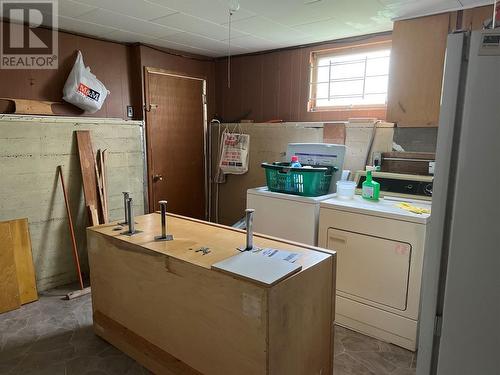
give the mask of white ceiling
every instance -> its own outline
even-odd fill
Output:
[[[240,54],[305,44],[391,30],[393,19],[405,18],[493,3],[485,0],[238,0],[229,1],[240,3],[240,9],[232,16],[231,46],[232,54]],[[224,0],[59,0],[59,29],[72,32],[120,42],[137,42],[214,57],[227,55],[229,33],[228,22],[229,0]]]

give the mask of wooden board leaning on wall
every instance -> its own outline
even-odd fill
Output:
[[[27,219],[8,220],[0,223],[0,283],[2,290],[0,294],[0,313],[18,308],[22,305],[37,300],[38,298],[35,279],[35,273],[32,256],[31,243]]]

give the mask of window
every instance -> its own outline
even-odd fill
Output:
[[[386,107],[388,82],[390,53],[390,45],[386,44],[377,49],[373,48],[355,51],[351,49],[347,52],[332,51],[328,52],[318,52],[312,54],[310,98],[308,107],[310,111],[332,109],[373,107],[377,108]]]

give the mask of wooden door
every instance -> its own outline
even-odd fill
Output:
[[[205,136],[206,132],[205,115],[205,80],[196,78],[155,71],[146,68],[146,130],[148,157],[149,211],[159,210],[158,200],[168,200],[167,211],[173,213],[201,219],[206,219]]]

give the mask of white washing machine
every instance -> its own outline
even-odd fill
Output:
[[[320,205],[321,200],[332,198],[334,194],[325,195],[317,197],[304,197],[295,195],[278,193],[269,191],[267,187],[261,187],[247,190],[247,207],[255,209],[253,227],[255,232],[310,245],[317,246],[318,225]]]
[[[288,145],[286,159],[290,160],[292,155],[297,155],[301,164],[305,165],[330,166],[336,169],[332,177],[329,194],[316,197],[306,197],[269,191],[267,187],[252,188],[247,191],[247,208],[255,209],[253,225],[256,232],[305,244],[316,246],[318,233],[319,208],[320,202],[333,197],[337,182],[340,178],[344,161],[345,145],[318,143],[292,143]]]
[[[430,202],[424,201],[393,198],[382,199],[378,202],[367,201],[357,195],[351,200],[340,199],[335,197],[320,203],[318,246],[337,251],[336,310],[336,323],[370,336],[384,340],[414,351],[417,346],[417,335],[422,267],[426,227],[430,219],[430,214],[415,214],[398,207],[398,203],[407,202],[417,207],[430,209]]]

